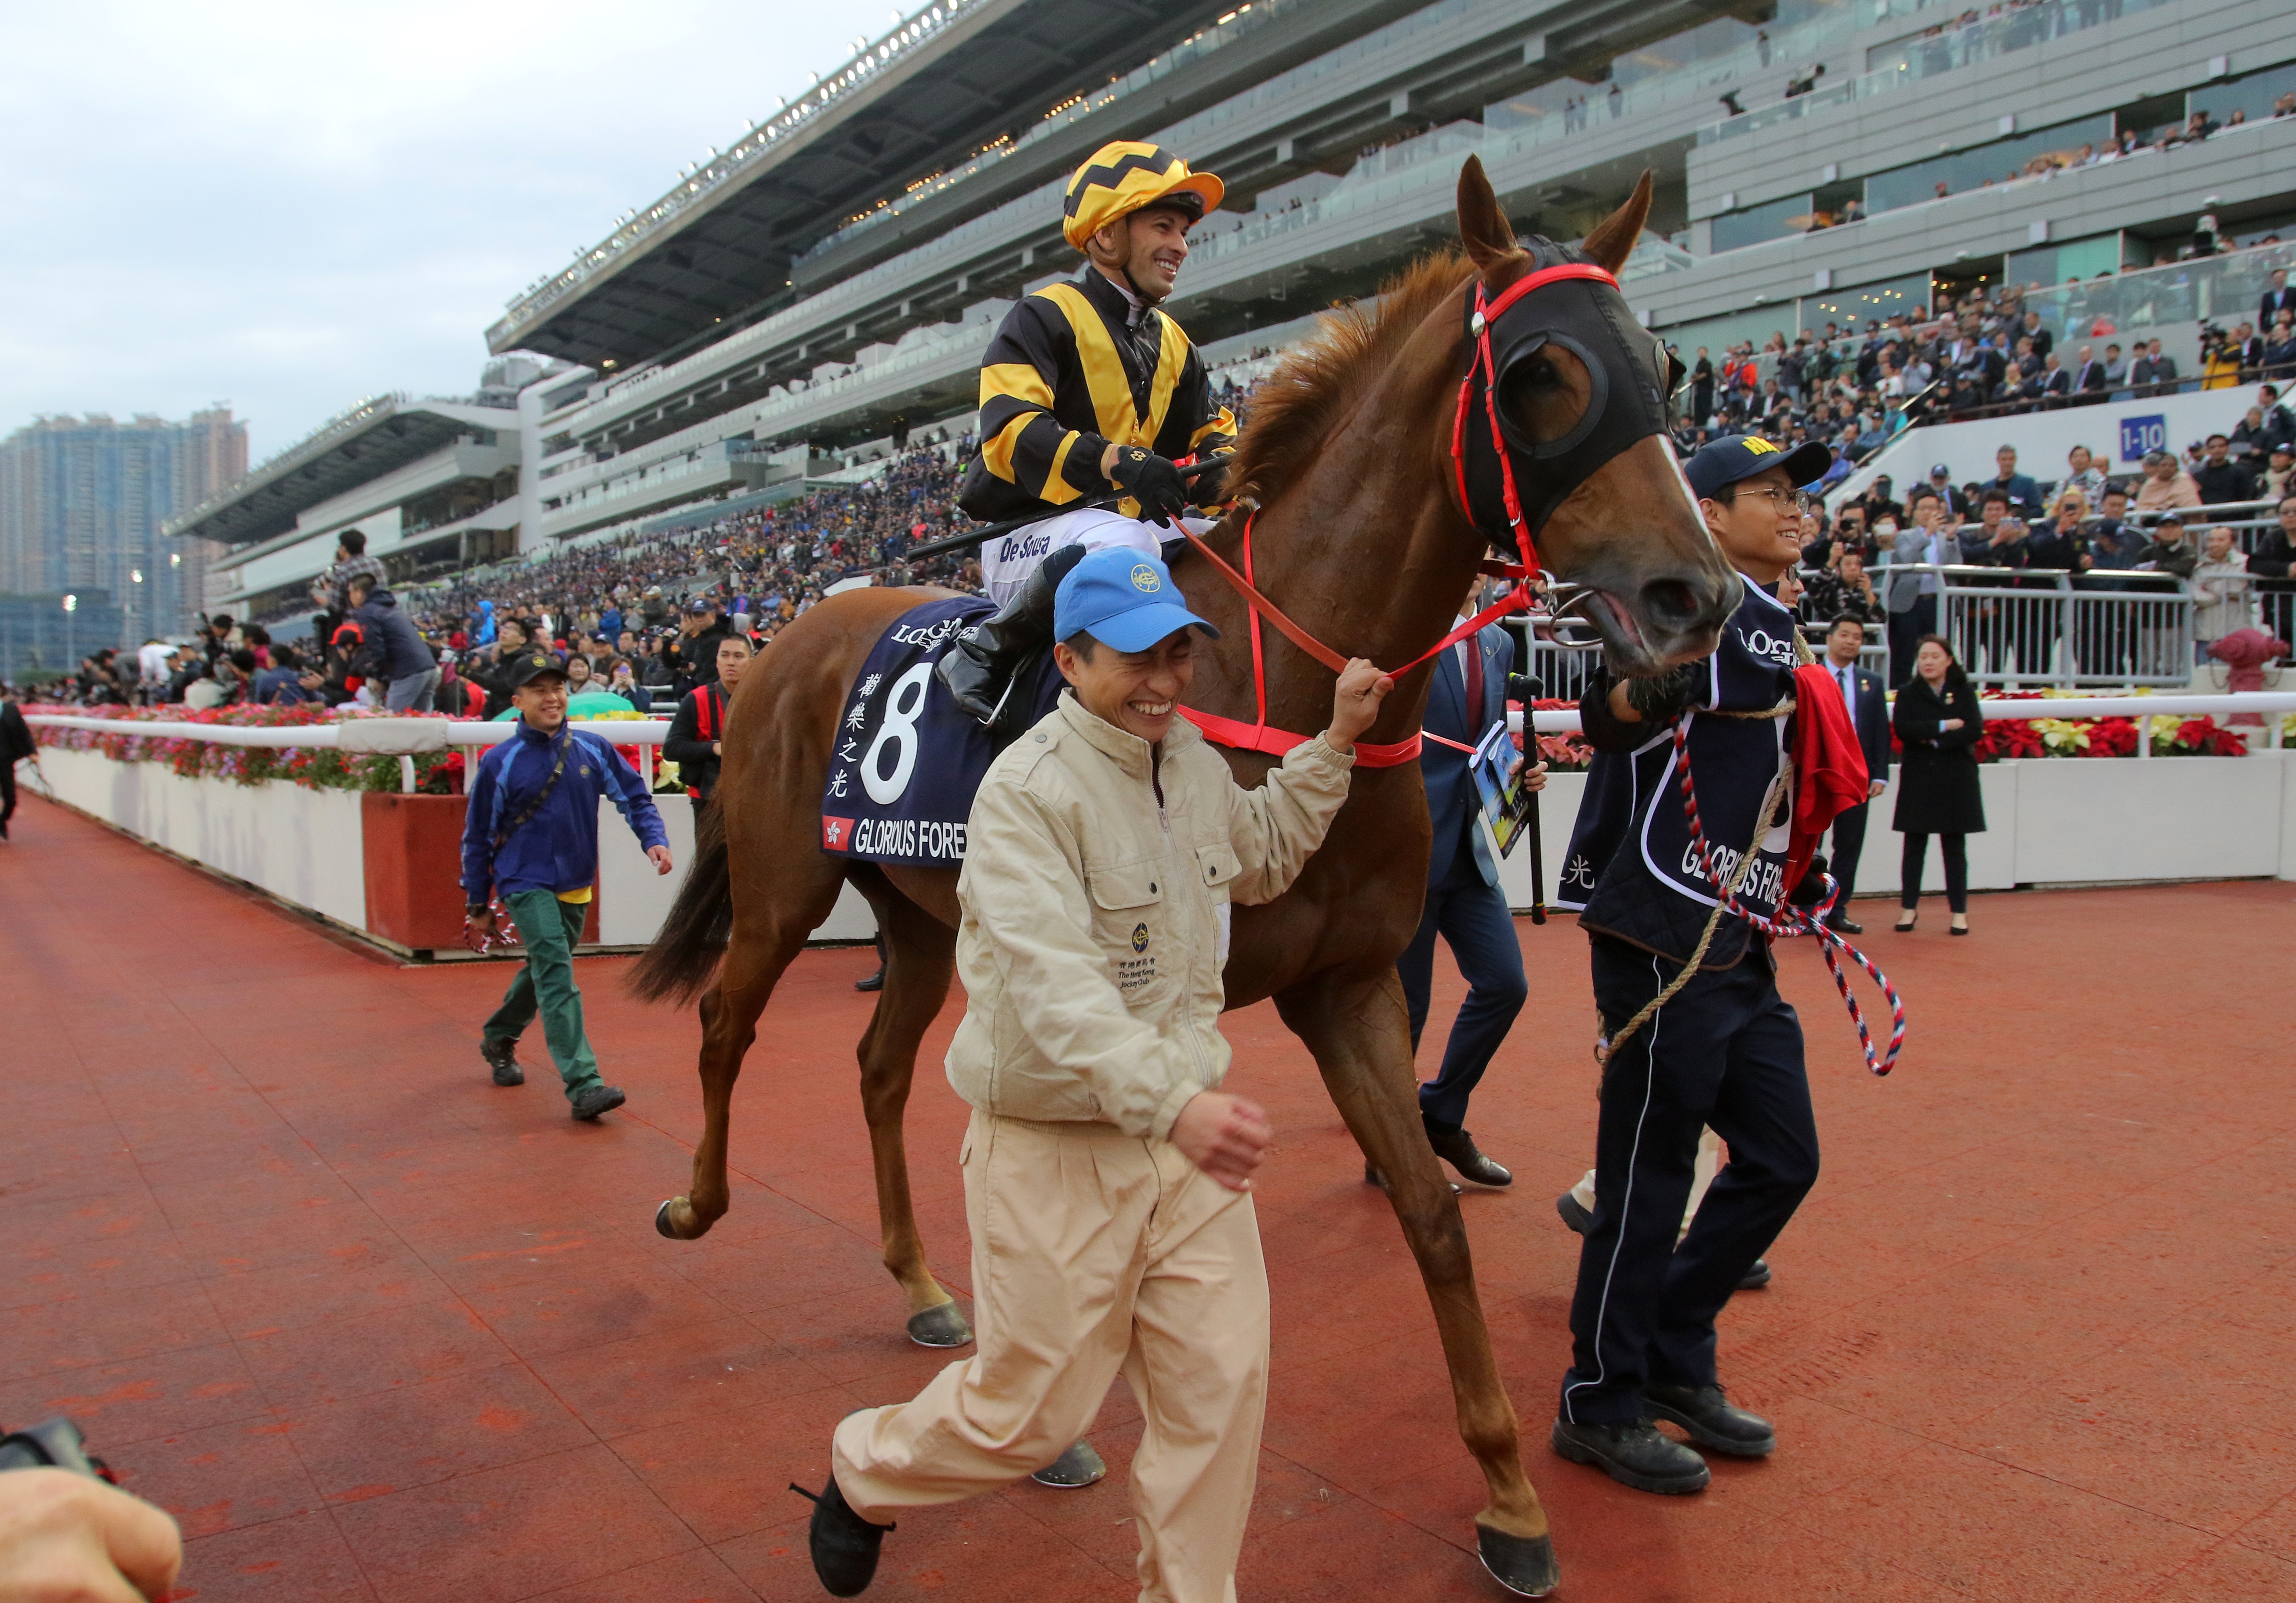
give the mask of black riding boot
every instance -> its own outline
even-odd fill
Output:
[[[982,723],[994,726],[1004,714],[1017,675],[1030,654],[1051,642],[1054,625],[1054,598],[1059,582],[1086,554],[1083,546],[1072,544],[1053,551],[1029,575],[1021,590],[1006,606],[977,626],[970,637],[960,635],[939,660],[936,672],[959,707]]]

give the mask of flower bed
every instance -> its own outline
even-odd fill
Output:
[[[1980,764],[2020,758],[2088,757],[2132,757],[2137,756],[2141,719],[2128,716],[2095,718],[1989,718],[1973,752]],[[2249,755],[2248,736],[2207,717],[2165,715],[2150,720],[2151,755],[2157,757],[2240,757]],[[2061,699],[2088,694],[2081,691],[2045,691],[2001,692],[1982,697],[1980,705],[1989,707],[2000,702]],[[2296,715],[2283,721],[2283,741],[2296,742]],[[1892,752],[1903,750],[1892,730]]]
[[[354,718],[440,715],[398,715],[357,708],[332,708],[308,703],[196,709],[177,706],[131,708],[29,707],[25,711],[108,718],[122,726],[119,732],[34,726],[38,745],[76,750],[96,750],[119,762],[158,762],[181,776],[218,778],[250,786],[281,779],[308,789],[359,791],[397,791],[401,786],[400,759],[394,756],[341,752],[331,747],[251,748],[226,745],[186,738],[139,736],[132,732],[136,723],[157,722],[258,728],[329,726]],[[418,789],[436,795],[459,792],[464,759],[460,750],[415,755]]]

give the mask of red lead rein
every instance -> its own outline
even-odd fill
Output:
[[[1888,1075],[1898,1059],[1906,1028],[1906,1010],[1898,992],[1872,960],[1824,922],[1841,894],[1840,884],[1826,875],[1827,894],[1810,912],[1790,905],[1780,908],[1780,918],[1769,919],[1745,907],[1718,870],[1701,822],[1686,743],[1691,715],[1685,712],[1677,722],[1674,733],[1676,760],[1682,774],[1682,790],[1688,829],[1702,874],[1713,887],[1727,912],[1735,914],[1774,938],[1817,937],[1823,955],[1856,1028],[1870,1070],[1877,1076]],[[1891,1009],[1892,1030],[1886,1051],[1877,1056],[1863,1012],[1836,953],[1836,948],[1847,953],[1866,971],[1882,991]],[[1749,844],[1749,852],[1758,849],[1759,839]],[[1767,824],[1767,819],[1759,819],[1757,829]]]

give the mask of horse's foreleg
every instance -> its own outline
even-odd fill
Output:
[[[907,1333],[922,1345],[959,1346],[973,1339],[970,1325],[950,1295],[931,1273],[914,1213],[905,1147],[904,1120],[919,1043],[946,1001],[954,969],[954,931],[895,892],[873,896],[886,940],[885,983],[858,1051],[864,1107],[870,1134],[880,1218],[883,1261],[910,1301]]]
[[[1554,1586],[1557,1574],[1546,1516],[1521,1461],[1517,1419],[1501,1381],[1479,1299],[1459,1206],[1429,1145],[1418,1110],[1406,1004],[1391,967],[1374,977],[1317,977],[1277,997],[1280,1013],[1314,1053],[1330,1094],[1368,1161],[1381,1171],[1432,1306],[1452,1381],[1459,1434],[1486,1476],[1490,1502],[1476,1517],[1480,1557],[1495,1576],[1514,1591],[1539,1597]]]

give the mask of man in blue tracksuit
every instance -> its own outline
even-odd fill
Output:
[[[603,737],[567,726],[568,682],[562,666],[550,654],[530,650],[513,658],[508,674],[520,718],[512,737],[484,753],[469,788],[463,854],[463,883],[466,896],[465,942],[480,949],[496,934],[496,896],[507,907],[525,948],[526,961],[500,1007],[483,1026],[481,1051],[498,1086],[524,1083],[513,1048],[539,1010],[547,1043],[578,1120],[594,1120],[626,1101],[622,1090],[603,1084],[586,1035],[571,961],[594,893],[598,852],[598,800],[610,796],[661,874],[673,869],[663,823],[637,775]]]

